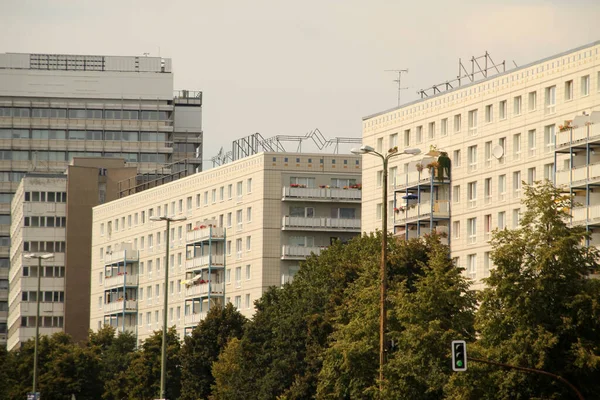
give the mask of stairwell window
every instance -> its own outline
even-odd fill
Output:
[[[545,114],[551,114],[555,113],[556,109],[555,110],[556,102],[556,87],[554,84],[553,86],[547,87],[545,90]]]
[[[589,95],[590,89],[590,76],[588,75],[581,77],[581,97]]]

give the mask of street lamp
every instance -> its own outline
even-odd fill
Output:
[[[364,145],[359,148],[355,148],[351,149],[351,153],[359,155],[367,154],[379,157],[383,163],[382,192],[382,241],[380,271],[380,353],[379,388],[381,394],[383,387],[383,370],[385,363],[385,354],[387,347],[385,336],[387,322],[386,307],[387,275],[386,269],[387,249],[387,205],[388,189],[387,185],[388,175],[388,159],[401,155],[417,155],[421,153],[421,150],[417,148],[405,148],[402,152],[398,151],[397,147],[390,149],[386,155],[380,153],[370,146]]]
[[[169,241],[170,229],[170,223],[175,222],[184,221],[188,218],[184,216],[176,217],[169,217],[165,216],[150,217],[149,221],[166,221],[166,233],[165,237],[166,245],[166,256],[164,268],[165,268],[164,298],[163,313],[163,329],[162,338],[161,361],[161,374],[160,397],[162,399],[166,399],[166,365],[167,321],[168,295],[169,262],[169,251],[170,245]]]
[[[42,253],[38,254],[32,253],[28,253],[23,255],[24,258],[29,259],[38,259],[37,284],[36,307],[36,325],[35,334],[34,355],[33,378],[33,389],[32,391],[35,397],[33,398],[37,398],[37,390],[38,356],[38,352],[40,317],[40,296],[41,279],[42,269],[42,260],[46,260],[54,257],[54,253]]]

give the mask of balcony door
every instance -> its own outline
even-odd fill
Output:
[[[290,215],[291,217],[295,217],[314,218],[315,216],[314,207],[292,207],[294,206],[290,207]]]

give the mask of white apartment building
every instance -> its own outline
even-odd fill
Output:
[[[136,332],[140,341],[162,326],[163,295],[168,291],[168,323],[183,334],[198,324],[212,305],[231,301],[247,318],[253,314],[253,304],[268,287],[280,285],[291,279],[299,267],[299,262],[312,253],[317,254],[334,240],[346,241],[360,233],[361,162],[358,156],[290,153],[259,153],[206,171],[95,207],[93,214],[90,328],[96,330],[106,323],[119,329]],[[151,216],[187,217],[185,221],[171,223],[168,242],[165,222],[151,222]],[[165,283],[166,247],[169,246],[169,282]]]
[[[10,203],[21,178],[28,172],[62,173],[74,157],[101,157],[122,158],[141,172],[152,172],[169,164],[187,159],[186,167],[191,173],[202,168],[202,92],[173,91],[173,76],[170,59],[157,57],[4,53],[0,57],[0,345],[4,343],[5,320],[2,302],[7,273],[10,217]],[[166,168],[164,172],[176,172]]]
[[[67,175],[41,174],[29,174],[22,179],[16,191],[12,206],[12,220],[11,231],[12,245],[10,249],[10,287],[8,299],[8,332],[7,345],[8,351],[17,348],[24,342],[35,337],[37,290],[38,273],[41,278],[40,301],[40,335],[49,335],[63,330],[64,318],[65,284],[65,257],[66,197]],[[22,256],[28,253],[53,253],[54,257],[48,260],[42,260],[42,268],[38,271],[38,259],[26,259]]]
[[[447,153],[451,160],[451,177],[431,176],[431,169],[427,167],[436,158],[428,156],[399,156],[390,162],[389,196],[386,202],[390,215],[389,228],[400,237],[409,238],[424,234],[434,229],[446,235],[455,262],[466,269],[466,274],[480,287],[480,279],[487,277],[491,268],[489,239],[492,229],[517,227],[523,207],[521,203],[522,183],[545,179],[553,180],[557,171],[556,184],[568,184],[585,206],[574,212],[574,219],[587,224],[600,213],[597,209],[597,190],[588,185],[598,180],[595,173],[599,159],[594,149],[598,143],[598,112],[600,108],[600,45],[599,41],[404,105],[363,118],[363,143],[383,152],[397,145],[400,152],[406,147],[419,147],[425,155],[433,147]],[[382,164],[378,158],[365,155],[363,159],[363,180],[362,228],[366,233],[381,228],[381,190]],[[584,113],[591,116],[576,119],[571,125],[573,129],[564,126]],[[597,227],[592,224],[590,228],[595,232]]]

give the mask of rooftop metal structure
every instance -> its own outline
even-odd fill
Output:
[[[336,137],[330,139],[326,138],[318,128],[317,128],[303,135],[279,135],[265,139],[259,132],[233,141],[232,144],[232,150],[225,152],[222,147],[218,154],[211,158],[214,167],[218,166],[250,156],[262,152],[287,152],[283,144],[286,142],[294,142],[298,144],[295,152],[302,152],[302,144],[307,141],[315,145],[320,151],[333,146],[333,155],[338,153],[340,144],[358,144],[362,143],[362,138]]]

